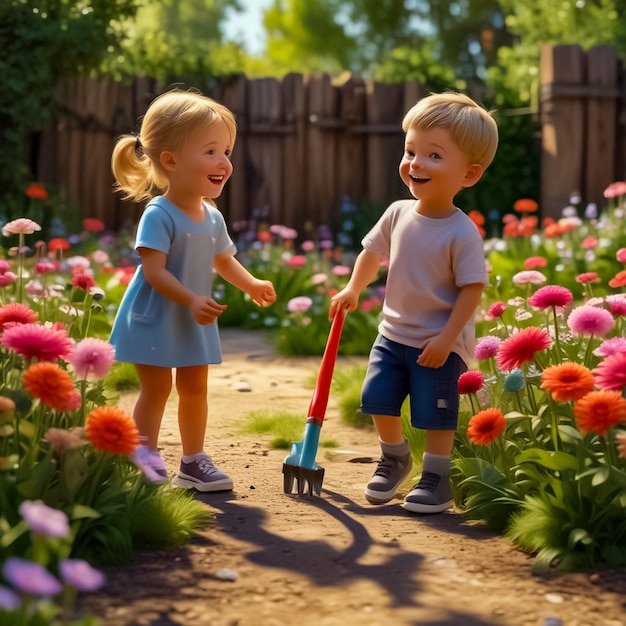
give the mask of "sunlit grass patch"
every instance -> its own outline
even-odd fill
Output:
[[[306,420],[306,416],[280,411],[273,412],[269,411],[253,411],[247,415],[241,431],[247,434],[255,434],[272,436],[269,446],[274,449],[289,449],[292,443],[302,440]],[[331,439],[321,438],[319,446],[324,447],[338,447],[338,443]]]

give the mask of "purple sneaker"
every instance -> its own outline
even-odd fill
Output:
[[[180,471],[173,481],[176,486],[188,489],[193,488],[201,492],[205,492],[228,491],[233,489],[233,482],[231,478],[216,468],[211,459],[208,455],[203,453],[196,456],[194,461],[187,463],[181,460]]]

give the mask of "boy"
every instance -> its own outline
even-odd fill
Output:
[[[451,92],[426,96],[406,113],[402,125],[405,135],[405,150],[398,171],[415,200],[399,200],[390,205],[378,222],[362,241],[363,246],[347,286],[332,298],[329,312],[331,319],[340,308],[350,312],[357,308],[360,293],[377,274],[381,262],[388,261],[385,298],[379,332],[371,351],[361,396],[361,411],[372,416],[378,435],[382,454],[372,478],[365,488],[365,497],[372,505],[389,502],[410,473],[412,464],[409,446],[402,433],[401,406],[409,395],[412,426],[427,431],[422,477],[404,500],[404,509],[420,513],[438,513],[447,510],[453,503],[450,475],[450,460],[457,424],[459,400],[457,382],[473,355],[474,313],[480,302],[484,284],[488,283],[482,238],[473,223],[452,201],[458,192],[477,183],[495,155],[498,139],[497,123],[488,112],[465,95]]]

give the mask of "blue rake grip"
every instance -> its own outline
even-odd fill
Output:
[[[290,454],[285,458],[284,463],[289,465],[293,465],[309,469],[318,469],[320,466],[315,462],[320,437],[321,427],[317,422],[307,422],[304,431],[303,440],[299,442],[293,443]]]

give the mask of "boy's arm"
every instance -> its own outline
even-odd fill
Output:
[[[345,288],[336,294],[331,300],[329,311],[330,319],[334,318],[336,312],[341,309],[352,312],[357,308],[360,294],[365,287],[372,281],[377,274],[380,266],[380,258],[369,250],[363,249],[356,259],[353,271],[348,283]]]
[[[260,306],[268,306],[276,301],[276,294],[273,286],[271,282],[255,278],[233,255],[216,255],[214,262],[214,267],[218,274],[225,280],[242,291],[248,294],[255,303]]]
[[[451,351],[452,345],[467,323],[475,313],[480,303],[484,287],[483,283],[476,283],[463,286],[453,307],[449,320],[440,333],[424,344],[423,351],[416,362],[420,365],[433,368],[441,367],[447,359]]]

